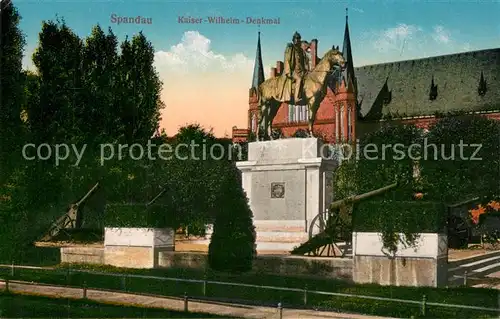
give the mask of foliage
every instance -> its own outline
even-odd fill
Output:
[[[21,159],[1,156],[7,147],[0,151],[2,170],[0,182],[0,228],[2,239],[0,246],[0,256],[1,260],[18,259],[54,221],[67,211],[69,204],[78,201],[97,181],[101,183],[101,189],[86,202],[83,212],[101,219],[107,198],[120,198],[119,192],[125,189],[143,202],[161,188],[151,176],[166,179],[160,163],[136,163],[131,160],[114,158],[101,165],[99,143],[111,143],[116,151],[120,142],[135,141],[145,143],[149,140],[158,126],[159,112],[163,106],[159,96],[161,85],[153,66],[154,49],[142,34],[135,36],[125,47],[131,49],[117,54],[118,41],[110,29],[106,35],[97,25],[85,40],[78,37],[64,21],[43,21],[39,36],[38,46],[32,57],[36,72],[21,72],[23,38],[17,27],[18,19],[17,13],[12,5],[2,12],[2,51],[10,54],[2,56],[2,70],[11,70],[2,75],[3,100],[0,121],[8,121],[9,125],[0,124],[0,129],[9,130],[0,132],[1,146],[17,146],[8,151],[20,157],[20,146],[27,143],[56,145],[62,143],[75,146],[81,151],[83,146],[87,146],[79,164],[75,165],[77,158],[73,152],[59,164],[54,163],[54,153],[48,161]],[[136,176],[141,177],[142,183],[130,183]],[[31,148],[28,157],[35,152]]]
[[[481,240],[483,244],[485,243],[493,245],[497,245],[500,240],[500,202],[491,200],[487,205],[478,204],[478,207],[469,211],[471,220],[473,225],[481,236]]]
[[[309,137],[309,133],[306,130],[302,129],[298,129],[292,136],[292,137],[299,138],[307,138]]]
[[[237,161],[247,161],[248,159],[248,146],[249,142],[243,142],[239,143],[234,143],[233,146],[233,155],[234,153],[233,159],[235,159]]]
[[[62,242],[83,243],[102,243],[104,240],[104,229],[80,228],[74,228],[72,229],[66,229],[58,233],[53,239],[54,242]]]
[[[384,126],[377,131],[368,134],[362,138],[359,147],[360,152],[352,154],[357,160],[344,161],[336,174],[337,199],[344,198],[354,193],[361,194],[391,184],[396,179],[399,184],[396,190],[381,196],[381,201],[406,202],[415,197],[415,192],[419,192],[417,198],[423,197],[427,200],[445,203],[459,202],[465,199],[478,197],[483,201],[496,195],[498,188],[500,142],[498,136],[500,126],[498,122],[478,116],[457,117],[453,116],[443,117],[425,134],[414,126],[400,125]],[[416,217],[392,212],[396,204],[387,207],[375,201],[368,201],[362,205],[374,205],[374,208],[365,211],[376,211],[380,216],[384,216],[382,220],[372,218],[367,215],[364,219],[379,223],[369,228],[382,230],[386,243],[386,248],[395,247],[399,240],[396,235],[396,227],[406,231],[405,238],[412,238],[411,232],[429,228],[425,221]],[[483,160],[467,160],[475,151],[477,147],[465,147],[462,156],[458,147],[461,143],[466,145],[481,144],[481,148],[476,156]],[[443,156],[450,156],[453,146],[456,159],[448,160]],[[366,224],[358,218],[354,223],[355,228]],[[414,230],[400,226],[415,223]],[[409,147],[412,143],[415,147],[410,152]],[[431,144],[436,144],[436,152]],[[357,227],[358,222],[363,223]]]
[[[335,200],[339,200],[344,199],[350,196],[356,195],[358,193],[357,186],[358,188],[356,175],[357,169],[357,162],[354,156],[354,158],[343,160],[337,168],[334,175],[334,186],[335,191],[334,196]]]
[[[107,201],[115,204],[109,205],[106,214],[105,226],[117,225],[132,227],[136,222],[136,227],[151,227],[159,225],[176,229],[180,227],[187,228],[190,235],[204,235],[206,224],[212,224],[220,208],[222,202],[227,202],[227,192],[217,192],[223,186],[225,170],[232,165],[234,160],[239,160],[241,149],[233,145],[230,140],[215,138],[212,132],[206,130],[198,124],[191,124],[181,128],[174,138],[158,137],[151,144],[159,145],[166,143],[173,151],[155,160],[146,159],[142,161],[122,161],[110,162],[110,172],[106,183]],[[156,199],[154,206],[162,210],[149,215],[146,212],[145,204],[155,198],[162,190],[166,191]],[[224,187],[233,188],[241,188],[240,183]],[[115,205],[121,202],[125,205]]]
[[[133,227],[156,228],[160,228],[175,227],[176,225],[175,216],[166,206],[155,204],[148,206],[144,204],[110,204],[106,206],[105,217],[105,223],[106,227]]]
[[[22,68],[23,49],[25,45],[25,41],[24,36],[19,28],[19,23],[21,18],[13,3],[9,1],[4,1],[0,3],[0,71],[1,69],[0,87],[0,186],[4,183],[16,165],[20,163],[20,153],[24,131],[21,119],[22,106],[26,101],[23,94],[25,79]]]
[[[226,271],[242,272],[251,270],[254,256],[256,255],[255,246],[256,235],[252,220],[253,216],[247,201],[246,195],[241,186],[241,177],[235,165],[232,163],[229,165],[223,165],[221,172],[221,185],[216,189],[214,189],[217,193],[219,200],[217,205],[214,226],[209,247],[208,263],[213,270]]]
[[[272,139],[280,139],[284,137],[283,131],[279,128],[273,128],[272,133],[271,131],[271,135]]]
[[[252,142],[256,141],[256,134],[254,132],[250,132],[248,136],[248,142]]]
[[[498,176],[500,176],[500,141],[498,137],[500,132],[500,122],[480,116],[452,117],[448,116],[440,119],[436,124],[431,127],[429,132],[425,138],[423,147],[428,149],[427,158],[422,160],[420,164],[425,189],[430,199],[443,201],[448,203],[459,202],[465,199],[479,197],[482,202],[498,196]],[[470,159],[474,155],[478,160]],[[474,154],[479,147],[478,153]],[[435,149],[431,144],[436,145]]]
[[[417,182],[414,178],[415,161],[408,156],[410,146],[421,142],[422,130],[412,125],[394,125],[392,126],[383,126],[379,130],[369,134],[361,138],[359,147],[360,152],[353,155],[359,158],[355,176],[357,180],[358,190],[359,193],[365,193],[391,184],[395,182],[399,183],[398,188],[391,195],[393,199],[400,200],[407,200],[412,199]],[[413,156],[418,156],[415,151],[413,149]],[[370,175],[370,179],[365,177]]]
[[[396,125],[394,126],[383,126],[378,130],[364,136],[360,141],[358,151],[353,151],[349,160],[345,161],[341,164],[340,173],[336,180],[340,186],[342,197],[353,193],[362,194],[384,187],[397,182],[397,188],[377,197],[383,202],[390,201],[392,206],[381,205],[377,200],[368,200],[362,204],[354,206],[352,221],[354,229],[363,229],[367,219],[372,221],[371,231],[378,231],[382,233],[385,248],[394,254],[396,248],[401,241],[406,245],[413,246],[417,239],[416,235],[413,231],[420,228],[425,228],[421,219],[399,212],[394,213],[393,206],[406,211],[403,204],[401,206],[397,203],[406,203],[413,198],[414,190],[418,185],[418,181],[414,177],[415,161],[407,156],[411,145],[420,143],[422,131],[412,125]],[[366,208],[366,211],[377,212],[380,218],[373,218],[358,210],[363,209],[364,205],[374,205],[374,208]],[[404,238],[400,238],[399,233],[402,233]],[[412,222],[417,224],[409,226]]]

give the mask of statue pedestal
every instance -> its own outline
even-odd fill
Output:
[[[248,161],[238,162],[237,166],[242,173],[242,185],[248,197],[250,207],[253,213],[257,236],[257,251],[288,251],[308,240],[312,221],[317,215],[325,210],[333,198],[333,173],[337,163],[329,155],[329,147],[316,138],[291,138],[269,141],[263,141],[248,143]],[[320,232],[313,229],[313,233]]]

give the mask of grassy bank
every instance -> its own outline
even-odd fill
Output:
[[[0,293],[0,316],[4,318],[107,318],[199,318],[222,318],[224,317],[214,315],[199,313],[189,313],[153,308],[144,308],[112,305],[86,300],[79,300],[34,296],[22,294],[12,294]]]
[[[249,301],[263,305],[275,305],[281,301],[285,307],[304,306],[304,292],[299,292],[274,290],[263,288],[240,287],[208,283],[204,291],[202,283],[152,279],[146,278],[134,278],[126,275],[137,274],[162,277],[192,279],[204,279],[205,272],[188,269],[162,269],[140,270],[127,269],[105,266],[71,265],[72,270],[68,276],[68,265],[60,265],[57,271],[25,269],[15,269],[14,279],[63,285],[82,286],[84,282],[90,287],[172,296],[180,296],[185,293],[193,297],[203,297]],[[232,274],[212,272],[208,271],[206,275],[207,280],[304,289],[313,290],[421,301],[425,294],[428,303],[441,303],[498,308],[498,291],[490,289],[470,288],[391,287],[374,285],[360,285],[328,279],[313,279],[301,277],[290,277],[261,274]],[[307,293],[307,307],[320,307],[325,309],[406,318],[413,316],[420,317],[420,305],[388,301],[382,301],[348,297],[330,296]],[[499,315],[491,312],[432,306],[427,306],[426,318],[497,318]],[[0,277],[11,276],[10,269],[0,269]],[[105,274],[97,274],[73,271],[77,269],[102,272]],[[117,272],[119,276],[110,275]]]

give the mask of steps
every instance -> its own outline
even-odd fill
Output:
[[[490,274],[500,271],[500,251],[496,251],[489,253],[459,260],[456,260],[448,263],[448,277],[450,283],[459,284],[463,283],[463,276],[467,270],[467,276],[471,278],[480,278],[488,276]]]
[[[258,252],[288,252],[309,239],[308,234],[304,230],[304,226],[299,226],[297,222],[287,223],[285,221],[281,224],[276,221],[262,221],[256,223],[255,227],[256,231],[256,248]],[[206,236],[204,239],[192,240],[191,243],[194,244],[209,245],[212,232],[210,226],[207,230]]]

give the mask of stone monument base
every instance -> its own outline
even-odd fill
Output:
[[[161,252],[171,251],[175,251],[175,235],[173,230],[168,228],[163,229],[155,228],[105,228],[104,252],[103,254],[104,264],[120,267],[135,268],[156,268],[159,264],[159,256]]]
[[[310,233],[315,234],[320,229],[313,229],[312,222],[317,215],[323,212],[333,199],[333,174],[337,162],[331,158],[331,148],[320,140],[316,138],[289,138],[269,141],[250,142],[248,146],[248,161],[237,162],[237,166],[242,174],[242,186],[248,197],[250,207],[253,213],[253,222],[256,229],[256,243],[258,252],[274,251],[278,252],[289,251],[307,241]]]
[[[308,240],[308,234],[304,229],[304,223],[300,221],[264,220],[266,221],[254,221],[254,225],[256,230],[256,248],[257,252],[266,253],[272,252],[281,253],[288,252]],[[208,225],[205,239],[196,239],[189,242],[191,243],[209,246],[212,233],[212,225]]]
[[[447,270],[448,266],[447,251],[447,236],[443,234],[425,233],[420,234],[420,237],[415,248],[408,248],[400,244],[396,255],[392,258],[385,255],[380,234],[374,233],[355,232],[353,235],[353,281],[357,283],[372,283],[384,285],[407,286],[427,286],[438,287],[447,286],[448,278]]]

